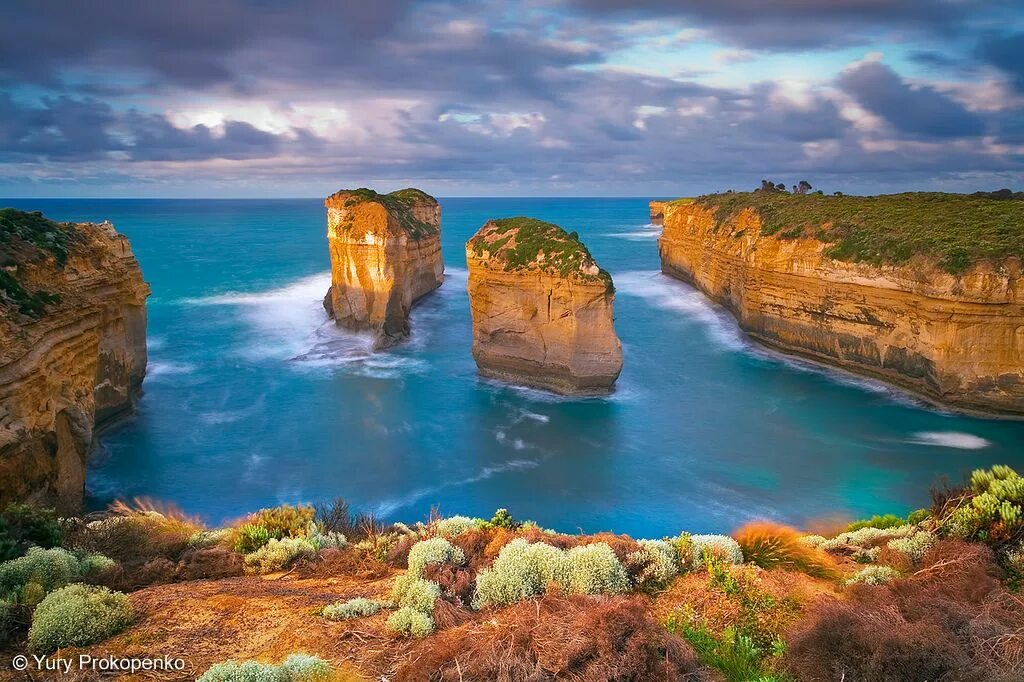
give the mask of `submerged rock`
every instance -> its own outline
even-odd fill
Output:
[[[96,427],[131,409],[147,367],[145,300],[150,293],[126,237],[117,233],[111,224],[57,224],[37,214],[5,209],[0,210],[0,453],[0,508],[15,500],[29,500],[73,511],[83,499],[86,466]]]
[[[472,352],[481,375],[571,395],[608,394],[622,369],[622,351],[613,323],[614,287],[609,273],[600,269],[576,233],[567,233],[556,225],[524,217],[488,221],[466,244],[473,332]]]
[[[324,298],[324,307],[337,324],[353,330],[370,331],[376,333],[376,347],[381,348],[395,344],[409,335],[409,313],[415,302],[441,285],[445,279],[440,240],[440,206],[434,198],[419,190],[410,188],[382,195],[368,189],[341,190],[327,198],[327,234],[331,260],[332,284]]]

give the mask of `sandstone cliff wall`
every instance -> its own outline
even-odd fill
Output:
[[[28,499],[70,510],[80,505],[84,492],[85,468],[97,426],[131,409],[147,368],[145,299],[150,294],[127,239],[108,224],[81,224],[73,227],[77,237],[62,268],[52,258],[7,267],[27,289],[41,289],[60,295],[60,301],[47,306],[45,313],[35,318],[19,313],[15,306],[0,304],[0,507],[13,500]]]
[[[467,245],[468,284],[473,326],[472,352],[480,373],[485,376],[541,388],[564,394],[587,395],[608,393],[622,370],[622,349],[614,328],[613,313],[614,290],[609,279],[591,260],[582,264],[582,269],[564,274],[537,264],[511,270],[499,255],[474,248],[474,239],[487,234],[489,223]]]
[[[717,224],[714,210],[696,204],[668,205],[665,210],[664,229],[659,244],[663,272],[690,282],[732,311],[750,335],[782,350],[890,381],[939,402],[969,410],[1024,415],[1024,284],[1019,259],[1011,258],[999,264],[978,264],[956,277],[921,259],[901,266],[880,266],[842,262],[823,255],[826,245],[812,238],[785,239],[762,235],[760,219],[754,210],[744,210],[735,221]]]
[[[649,204],[650,219],[652,223],[657,225],[663,223],[665,207],[668,202],[658,201],[650,201]]]
[[[350,329],[371,331],[377,334],[376,347],[386,347],[404,339],[410,332],[408,315],[416,301],[441,285],[445,277],[440,238],[440,207],[433,198],[417,191],[403,190],[408,200],[397,202],[388,201],[395,193],[378,199],[343,190],[327,198],[327,232],[332,268],[332,285],[325,299],[325,307],[338,324]]]

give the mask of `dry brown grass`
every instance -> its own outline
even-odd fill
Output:
[[[906,579],[875,587],[860,585],[850,588],[847,600],[824,599],[790,633],[788,663],[791,671],[799,680],[929,680],[933,682],[980,680],[1024,680],[1024,602],[1000,584],[1001,573],[990,550],[981,545],[942,541],[922,559],[922,567]]]
[[[395,681],[493,680],[514,681],[561,679],[598,682],[608,680],[703,680],[693,650],[682,640],[669,634],[649,613],[647,601],[641,597],[567,597],[549,594],[539,600],[524,602],[491,614],[487,620],[475,620],[447,630],[416,644],[395,671]]]

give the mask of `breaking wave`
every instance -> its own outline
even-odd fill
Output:
[[[991,442],[981,437],[967,433],[948,431],[941,432],[935,431],[916,432],[909,442],[917,444],[969,450],[978,450],[990,446]]]

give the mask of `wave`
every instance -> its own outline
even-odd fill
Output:
[[[538,467],[540,463],[534,460],[516,459],[500,465],[486,467],[477,474],[472,476],[443,483],[435,486],[423,487],[397,499],[379,503],[374,510],[375,515],[387,518],[394,514],[398,510],[416,503],[426,497],[436,494],[446,488],[470,485],[493,477],[499,474],[512,471],[521,471]]]
[[[628,271],[614,275],[616,291],[624,295],[642,298],[655,307],[679,313],[702,324],[711,338],[725,348],[732,350],[748,350],[753,346],[746,339],[732,317],[724,310],[709,301],[705,295],[688,285],[672,278],[657,270],[649,271]]]
[[[608,236],[625,239],[632,241],[644,241],[655,240],[660,237],[660,232],[651,230],[647,230],[643,231],[619,232],[612,233],[608,233]]]
[[[197,369],[195,365],[188,363],[165,361],[148,361],[146,371],[146,378],[149,379],[177,375],[185,375],[194,373]]]
[[[909,442],[917,444],[959,449],[978,450],[990,446],[991,442],[984,438],[972,434],[949,431],[942,432],[932,431],[915,433]]]
[[[321,303],[331,283],[330,271],[305,277],[281,287],[262,292],[232,292],[201,298],[182,300],[184,305],[215,306],[231,306],[239,309],[242,318],[254,332],[236,352],[250,361],[282,360],[296,370],[317,370],[325,368],[371,377],[388,379],[423,370],[426,364],[421,360],[394,353],[378,353],[373,351],[374,339],[370,334],[353,332],[339,328],[328,317]]]

